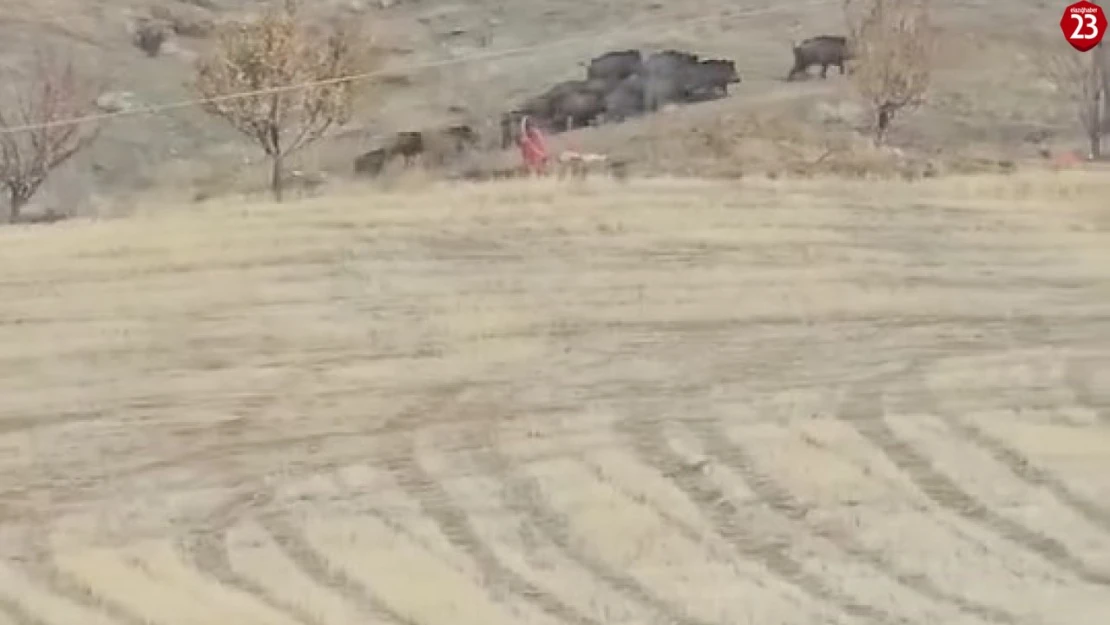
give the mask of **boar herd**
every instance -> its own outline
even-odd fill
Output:
[[[698,55],[671,49],[646,55],[636,48],[609,52],[593,59],[586,65],[585,78],[560,82],[539,95],[530,98],[501,116],[501,148],[508,148],[519,140],[520,122],[525,117],[548,133],[554,134],[585,126],[621,122],[630,118],[654,112],[667,105],[701,102],[727,97],[729,85],[742,82],[733,61],[725,59],[701,59]],[[361,155],[355,162],[355,172],[366,175],[377,175],[391,157],[401,156],[407,164],[416,156],[425,152],[430,141],[445,144],[449,152],[458,153],[477,146],[477,136],[469,126],[457,125],[442,129],[400,132],[387,145]],[[837,67],[842,75],[846,72],[845,62],[853,58],[847,39],[843,36],[821,35],[801,41],[792,47],[794,62],[785,80],[792,81],[805,74],[811,66],[820,66],[820,77],[826,78],[829,67]]]
[[[673,50],[666,50],[646,56],[640,50],[631,49],[609,52],[591,60],[587,65],[584,79],[566,81],[556,84],[540,95],[530,98],[516,108],[501,116],[502,146],[507,147],[515,141],[520,119],[525,116],[549,133],[557,133],[589,125],[622,121],[632,117],[655,111],[668,104],[690,103],[720,98],[727,95],[728,86],[741,81],[733,61],[724,59],[701,59],[695,54]]]

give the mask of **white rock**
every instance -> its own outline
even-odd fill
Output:
[[[134,93],[126,91],[105,92],[97,98],[95,103],[97,107],[103,111],[111,113],[132,110],[142,107],[142,104]]]

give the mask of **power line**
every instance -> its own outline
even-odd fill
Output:
[[[567,37],[543,44],[519,47],[456,58],[410,65],[405,67],[375,70],[328,79],[228,94],[207,98],[190,99],[111,112],[106,112],[46,122],[0,128],[0,135],[5,135],[57,127],[75,125],[135,115],[152,115],[201,105],[294,91],[333,84],[358,81],[405,71],[417,71],[482,61],[495,60],[562,46],[584,40],[592,40],[609,35],[621,35],[650,26],[663,26],[670,27],[738,17],[747,18],[783,12],[784,6],[779,6],[745,11],[726,12],[683,19],[665,19],[657,18],[628,24],[618,30]],[[816,0],[811,2],[789,5],[790,9],[810,8],[834,4],[829,0]]]

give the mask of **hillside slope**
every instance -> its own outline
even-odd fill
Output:
[[[0,493],[0,623],[45,625],[330,624],[799,623],[1103,625],[1110,616],[1110,485],[1110,370],[1106,178],[1098,174],[890,183],[655,182],[462,186],[415,193],[369,193],[274,206],[207,205],[128,220],[0,231]]]
[[[734,111],[779,112],[794,95],[802,102],[791,118],[819,132],[832,111],[843,111],[850,96],[839,76],[821,84],[786,84],[781,81],[790,66],[790,42],[821,32],[842,32],[841,2],[814,0],[812,3],[699,0],[680,3],[617,0],[601,4],[581,0],[484,0],[459,4],[447,0],[360,1],[306,3],[318,15],[361,21],[388,52],[387,65],[407,86],[396,82],[377,90],[362,103],[356,120],[340,133],[346,138],[326,141],[304,155],[300,167],[350,175],[350,157],[388,133],[458,120],[476,125],[493,142],[496,113],[553,83],[581,72],[580,63],[609,49],[675,47],[736,61],[744,82],[735,95],[716,105],[691,106],[688,119],[673,125],[663,117],[599,140],[604,150],[644,153],[672,136],[701,132]],[[1033,153],[1031,143],[1073,140],[1076,136],[1074,117],[1034,72],[1041,39],[1059,43],[1057,9],[1028,0],[1005,5],[964,0],[935,7],[942,40],[936,87],[925,110],[907,120],[895,140],[925,153],[1000,152],[1007,159]],[[129,29],[138,17],[168,14],[188,25],[237,19],[256,13],[265,3],[232,0],[51,0],[49,3],[12,0],[0,20],[0,63],[16,67],[35,42],[71,48],[108,90],[128,92],[137,103],[172,103],[193,96],[186,87],[194,58],[210,45],[206,36],[176,36],[159,58],[147,58],[130,43]],[[221,123],[193,109],[115,119],[105,129],[103,140],[84,158],[53,181],[42,201],[63,211],[137,186],[258,188],[266,176],[243,163],[260,160],[257,151],[244,144]],[[851,125],[859,120],[852,114],[830,116]],[[663,170],[682,171],[682,154],[671,160],[679,165]]]

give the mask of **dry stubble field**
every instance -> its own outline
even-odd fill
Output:
[[[0,625],[302,625],[809,624],[813,623],[1103,625],[1110,619],[1110,219],[1106,175],[1075,172],[903,183],[745,181],[731,184],[672,180],[442,187],[415,193],[375,192],[289,204],[195,206],[117,221],[0,232]]]

